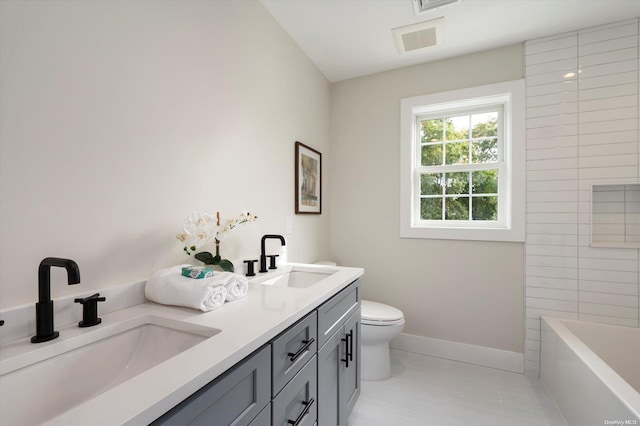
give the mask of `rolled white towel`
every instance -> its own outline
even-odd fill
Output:
[[[227,289],[227,294],[226,301],[233,301],[241,298],[247,295],[248,291],[248,281],[246,277],[241,275],[229,272],[216,272],[212,280],[223,286]]]
[[[219,282],[215,280],[216,275],[210,278],[204,279],[194,279],[185,277],[181,275],[182,267],[187,265],[180,265],[178,266],[165,269],[159,271],[148,280],[145,286],[145,296],[150,300],[161,304],[187,307],[200,310],[206,312],[216,309],[223,305],[227,297],[228,289]]]

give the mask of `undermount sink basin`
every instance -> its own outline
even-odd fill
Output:
[[[308,288],[327,278],[336,272],[334,269],[329,268],[313,269],[309,268],[306,270],[296,269],[292,269],[281,274],[260,282],[263,285],[278,286],[296,288]]]
[[[4,426],[30,424],[38,424],[59,415],[171,358],[220,332],[221,330],[155,316],[144,316],[108,326],[104,324],[87,333],[47,344],[14,359],[8,359],[0,361],[0,423]]]

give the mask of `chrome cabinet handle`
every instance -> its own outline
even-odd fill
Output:
[[[293,362],[301,356],[304,352],[308,350],[311,345],[315,342],[315,338],[312,338],[308,340],[303,340],[302,342],[304,345],[295,353],[291,353],[290,351],[287,355],[290,357],[290,361]]]
[[[293,426],[296,426],[301,422],[305,415],[307,415],[311,407],[315,401],[313,397],[308,401],[303,401],[302,404],[304,407],[303,411],[302,411],[296,419],[297,420],[288,420],[287,423]]]

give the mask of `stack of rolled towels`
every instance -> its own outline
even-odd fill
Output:
[[[162,304],[187,307],[207,312],[221,307],[224,303],[236,300],[246,296],[248,289],[248,279],[241,275],[229,272],[216,272],[209,276],[197,279],[183,276],[182,269],[192,265],[179,265],[174,267],[161,270],[154,274],[147,282],[145,288],[145,296],[151,301]]]

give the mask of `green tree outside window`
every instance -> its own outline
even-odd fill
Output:
[[[493,111],[474,114],[421,120],[421,166],[438,166],[495,163],[499,161],[498,144],[498,111]],[[485,170],[436,173],[424,173],[420,175],[421,195],[420,210],[422,220],[483,220],[494,221],[498,220],[498,168]]]

